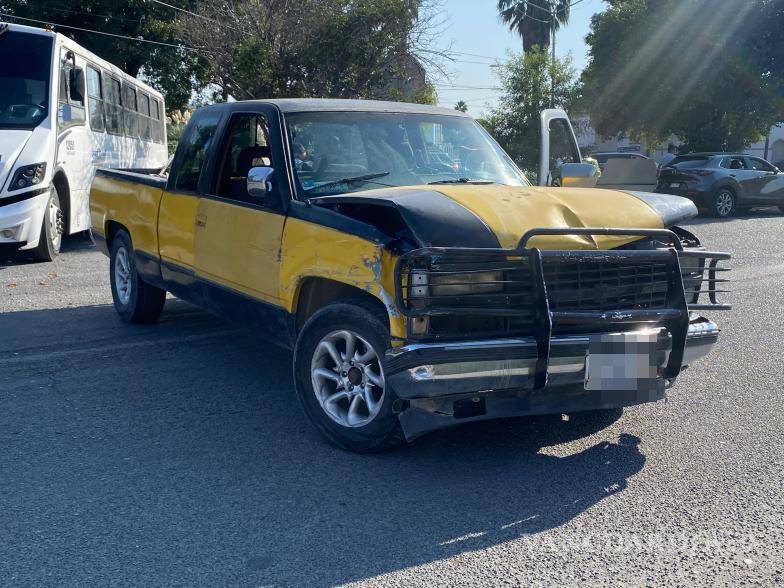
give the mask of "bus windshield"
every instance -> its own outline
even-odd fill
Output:
[[[0,129],[32,129],[47,117],[49,98],[49,83],[51,75],[52,37],[15,31],[7,31],[0,35]]]

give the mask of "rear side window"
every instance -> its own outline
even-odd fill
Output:
[[[174,191],[196,192],[198,188],[199,178],[215,134],[216,127],[220,119],[220,112],[210,112],[192,121],[189,127],[187,136],[177,149],[183,149],[183,153],[178,163],[178,168],[175,172]]]
[[[104,120],[103,91],[101,80],[101,72],[92,67],[88,66],[86,72],[87,83],[88,103],[90,126],[93,130],[102,132],[105,128]]]
[[[709,160],[709,158],[704,156],[685,156],[683,157],[677,157],[670,162],[666,167],[675,167],[679,169],[692,169],[705,167]]]
[[[139,129],[137,113],[137,97],[135,88],[128,85],[124,85],[123,90],[124,122],[126,136],[131,137],[139,137]]]
[[[743,157],[725,157],[720,164],[722,168],[731,169],[747,169],[747,167]]]
[[[118,135],[123,133],[123,126],[121,104],[122,106],[121,93],[121,86],[119,80],[104,75],[104,107],[106,128],[107,132]]]

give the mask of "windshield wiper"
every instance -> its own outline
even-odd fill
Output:
[[[462,178],[452,179],[446,179],[429,182],[428,181],[428,185],[445,184],[453,184],[457,183],[470,184],[492,184],[496,182],[488,180],[483,180],[466,178]]]
[[[321,190],[343,185],[345,184],[349,185],[359,183],[371,182],[373,180],[387,176],[392,172],[387,171],[385,172],[380,172],[345,178],[338,180],[328,182],[314,187],[305,191],[308,193],[320,191]],[[391,186],[393,185],[374,182],[387,186]]]

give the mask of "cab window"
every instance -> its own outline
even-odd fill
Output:
[[[199,179],[221,115],[217,112],[205,113],[205,114],[192,122],[187,136],[182,146],[183,154],[175,171],[174,184],[174,191],[197,192]]]
[[[269,134],[266,119],[260,114],[237,114],[231,119],[220,162],[220,170],[216,177],[216,195],[232,199],[257,203],[249,197],[247,190],[247,178],[249,170],[254,167],[272,167],[272,157],[269,141]]]

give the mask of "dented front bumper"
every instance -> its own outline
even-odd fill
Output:
[[[494,325],[508,325],[509,336],[453,337],[451,341],[435,332],[387,351],[384,374],[399,400],[397,405],[404,432],[410,438],[433,429],[463,421],[510,416],[567,412],[627,406],[662,399],[666,388],[689,363],[706,354],[718,339],[718,326],[694,311],[729,309],[729,305],[717,303],[716,296],[726,281],[719,261],[729,259],[729,254],[696,249],[684,250],[678,236],[669,230],[571,228],[529,230],[515,250],[477,250],[453,248],[424,248],[404,255],[397,265],[397,305],[408,318],[430,326],[440,317],[501,317]],[[671,243],[671,247],[611,250],[527,250],[526,243],[534,235],[641,235]]]
[[[663,399],[669,379],[661,374],[669,361],[672,348],[672,337],[664,326],[629,332],[555,336],[551,339],[545,385],[537,388],[538,343],[533,337],[452,343],[411,344],[388,351],[386,359],[386,377],[401,402],[401,423],[407,438],[413,438],[431,430],[467,421],[504,417],[573,412],[629,406]],[[651,363],[656,376],[630,384],[628,380],[619,380],[616,386],[611,381],[601,390],[587,389],[586,376],[591,347],[595,342],[623,335],[633,340],[635,334],[653,335],[656,342]],[[708,353],[718,340],[719,328],[713,321],[692,314],[688,330],[682,366],[686,366]],[[632,353],[626,353],[621,361],[633,361]]]

